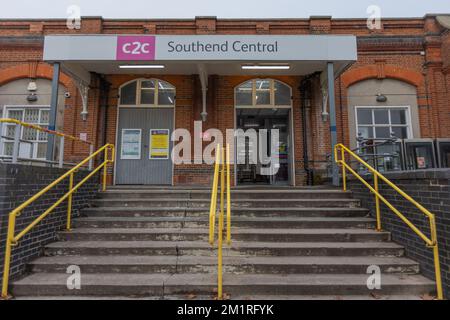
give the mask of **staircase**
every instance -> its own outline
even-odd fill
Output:
[[[237,189],[232,191],[232,247],[224,250],[224,292],[232,299],[415,299],[435,290],[434,282],[419,275],[419,264],[404,257],[404,248],[390,241],[390,233],[373,231],[375,222],[350,192],[322,188],[310,189]],[[92,207],[83,211],[81,217],[74,220],[74,231],[59,233],[59,241],[48,245],[44,251],[44,256],[29,263],[29,275],[11,284],[12,294],[19,299],[72,299],[90,298],[131,299],[212,299],[217,286],[217,256],[208,243],[208,222],[210,191],[206,189],[146,188],[112,188],[92,203]],[[69,275],[65,272],[70,264],[81,267],[81,290],[68,290],[66,284]],[[372,265],[381,267],[381,290],[368,290],[367,285],[367,268]]]

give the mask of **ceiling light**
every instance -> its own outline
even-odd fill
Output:
[[[163,65],[120,65],[119,68],[122,69],[163,69],[166,67]]]
[[[287,65],[243,65],[240,67],[244,70],[289,70],[291,66]]]

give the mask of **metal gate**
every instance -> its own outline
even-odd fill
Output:
[[[174,121],[174,108],[119,108],[119,115],[117,137],[117,151],[116,174],[115,183],[123,185],[171,185],[172,181],[173,167],[171,157],[171,153],[173,145],[169,138],[173,131]]]

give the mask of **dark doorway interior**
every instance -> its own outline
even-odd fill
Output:
[[[242,145],[237,152],[241,152],[241,156],[246,158],[245,164],[237,164],[237,181],[238,185],[252,184],[269,185],[288,185],[290,181],[289,178],[290,154],[290,132],[289,117],[290,109],[276,108],[245,108],[241,109],[236,109],[236,119],[237,121],[236,128],[245,130],[254,129],[259,136],[259,130],[263,129],[267,129],[269,133],[267,141],[267,150],[271,151],[270,129],[279,129],[279,167],[276,173],[272,175],[262,174],[265,168],[270,167],[261,163],[258,156],[258,164],[252,164],[249,160],[251,157],[250,153],[252,141],[247,138],[245,142],[245,149]]]

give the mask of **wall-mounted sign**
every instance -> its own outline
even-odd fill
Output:
[[[130,60],[142,61],[143,60],[155,60],[155,36],[119,36],[117,39],[117,49],[116,58],[123,61]]]
[[[87,141],[87,133],[80,133],[79,136],[80,140],[85,141]]]
[[[51,61],[189,61],[297,61],[355,61],[357,57],[357,44],[356,37],[351,35],[105,35],[50,35],[45,37],[44,46],[44,61]]]
[[[121,159],[132,160],[141,159],[141,133],[142,135],[141,129],[122,129],[121,154]]]
[[[149,159],[168,159],[169,157],[170,148],[169,129],[151,129],[150,132],[150,152]]]

